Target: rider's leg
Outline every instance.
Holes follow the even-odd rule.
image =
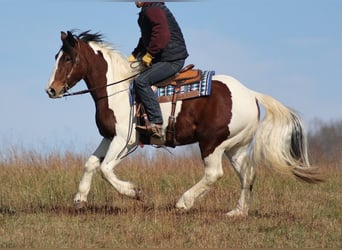
[[[162,124],[163,120],[159,104],[156,96],[152,90],[151,87],[152,84],[158,82],[167,78],[175,74],[180,71],[184,64],[184,60],[181,60],[173,62],[160,62],[153,64],[151,68],[144,72],[139,75],[135,80],[135,89],[137,94],[140,98],[145,108],[150,121],[155,124]]]

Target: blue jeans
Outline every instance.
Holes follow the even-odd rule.
[[[159,103],[155,94],[151,89],[151,85],[158,82],[163,80],[175,74],[181,70],[184,65],[185,60],[179,60],[171,62],[158,62],[154,64],[146,71],[137,76],[134,82],[134,85],[136,93],[139,97],[144,106],[147,113],[149,119],[151,123],[159,124],[163,124],[163,119]]]

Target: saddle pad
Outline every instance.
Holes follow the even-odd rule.
[[[215,71],[209,70],[211,71],[203,71],[201,80],[198,82],[180,86],[180,91],[178,94],[177,100],[179,100],[198,97],[202,96],[206,96],[210,95],[211,90],[212,76],[215,75]],[[175,88],[171,85],[167,85],[167,86],[158,87],[155,91],[155,92],[158,97],[159,102],[168,102],[172,101],[172,97],[174,93]]]

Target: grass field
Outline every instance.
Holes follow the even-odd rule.
[[[203,171],[200,159],[192,151],[189,156],[177,156],[177,160],[171,160],[175,157],[161,151],[157,156],[146,159],[139,153],[123,162],[116,170],[119,177],[133,182],[140,186],[150,198],[150,202],[154,204],[153,208],[144,203],[120,196],[101,177],[99,173],[95,176],[89,198],[89,205],[87,210],[80,212],[74,211],[72,202],[82,173],[85,157],[69,153],[40,155],[38,152],[18,151],[14,148],[5,153],[6,157],[0,158],[0,247],[42,247],[196,247],[243,247],[308,247],[331,248],[342,247],[342,177],[340,159],[336,159],[334,167],[322,164],[321,168],[327,181],[317,185],[310,185],[268,172],[264,169],[258,169],[254,192],[254,201],[248,218],[229,218],[224,215],[236,205],[240,192],[239,181],[228,162],[224,161],[224,176],[201,201],[197,202],[189,212],[181,213],[173,208],[175,203],[182,193],[202,177]]]

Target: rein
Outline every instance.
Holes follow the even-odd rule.
[[[83,90],[75,92],[67,92],[62,96],[64,97],[71,96],[80,95],[92,92],[92,91],[103,88],[114,85],[121,83],[136,77],[137,76],[147,70],[148,69],[146,69],[141,72],[135,74],[124,79],[120,80],[116,82],[110,83],[106,85],[92,88],[90,89]]]

